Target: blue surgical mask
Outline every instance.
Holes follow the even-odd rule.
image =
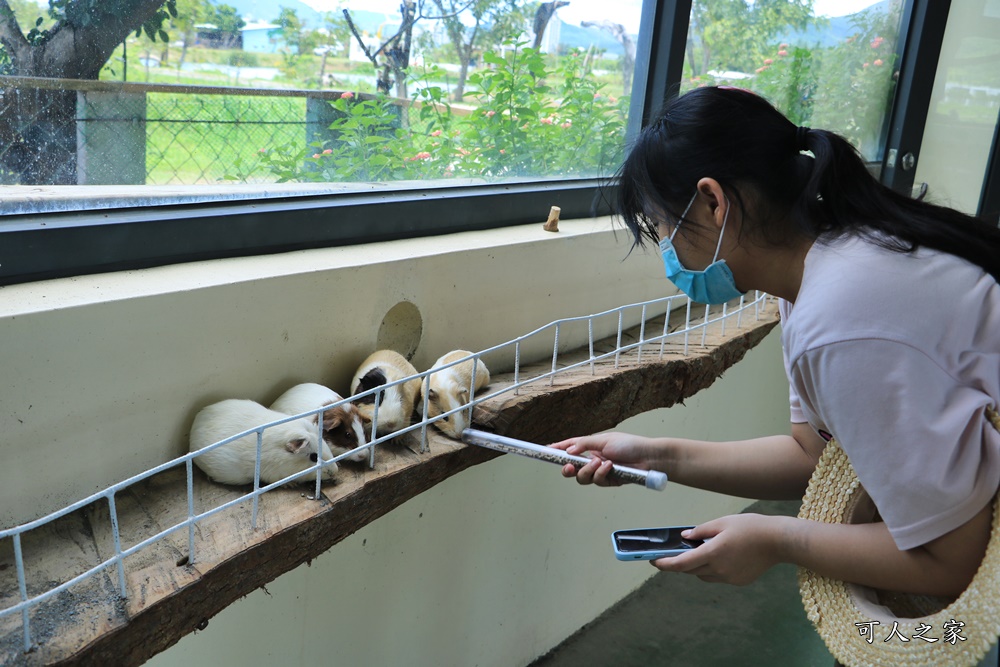
[[[709,304],[721,304],[743,295],[736,287],[732,272],[724,260],[718,258],[730,207],[726,197],[727,207],[718,243],[712,263],[702,271],[687,270],[681,263],[672,242],[681,224],[697,197],[697,191],[692,198],[670,236],[661,240],[660,247],[666,271],[667,278],[694,301]]]

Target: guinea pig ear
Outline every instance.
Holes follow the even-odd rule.
[[[302,451],[307,445],[307,441],[301,438],[299,439],[291,440],[285,444],[285,448],[289,453],[296,454]]]
[[[333,429],[342,424],[343,411],[338,409],[335,410],[328,410],[324,413],[323,428],[325,432]]]
[[[467,389],[462,389],[458,391],[458,396],[462,402],[466,402],[468,400],[469,394],[469,390]]]
[[[433,389],[429,389],[428,394],[428,399],[431,401],[437,401],[438,399],[438,393]]]

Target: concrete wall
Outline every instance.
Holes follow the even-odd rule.
[[[628,235],[604,220],[563,221],[559,234],[543,232],[541,224],[423,239],[206,262],[0,288],[0,364],[9,380],[0,387],[0,527],[29,520],[184,452],[191,419],[206,404],[229,396],[269,402],[293,383],[319,380],[344,393],[355,366],[374,348],[386,314],[403,301],[414,305],[421,325],[403,322],[406,336],[416,336],[414,364],[423,371],[444,351],[456,348],[483,350],[558,318],[586,314],[671,293],[657,254],[628,253]],[[609,490],[582,487],[562,479],[554,465],[505,457],[461,473],[359,531],[308,566],[289,573],[215,617],[207,628],[154,659],[153,664],[254,664],[497,665],[527,664],[604,610],[655,572],[649,565],[617,563],[610,552],[610,532],[616,528],[701,521],[743,508],[744,501],[672,486],[662,493],[636,488]],[[682,407],[646,414],[622,426],[631,431],[708,438],[748,437],[787,429],[787,392],[775,333],[718,382]]]

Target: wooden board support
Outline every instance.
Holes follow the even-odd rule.
[[[138,665],[206,624],[210,618],[240,598],[320,554],[369,523],[456,473],[499,456],[499,452],[465,445],[428,428],[429,453],[419,454],[419,430],[378,448],[375,468],[343,462],[337,483],[323,488],[321,499],[312,500],[313,484],[283,487],[261,497],[256,529],[251,524],[250,499],[201,521],[196,528],[194,560],[190,560],[186,527],[124,560],[127,597],[120,597],[118,572],[114,566],[31,610],[32,651],[24,654],[20,614],[0,619],[0,665]],[[542,444],[614,427],[623,420],[652,409],[674,405],[710,385],[769,333],[777,323],[776,306],[768,305],[757,322],[744,314],[742,329],[728,321],[725,336],[717,323],[709,326],[703,347],[701,332],[691,333],[687,356],[683,340],[661,343],[651,343],[632,351],[559,374],[552,381],[542,380],[484,401],[474,410],[474,427]],[[78,575],[115,554],[107,501],[103,500],[24,535],[24,555],[29,595],[36,595]],[[124,550],[187,518],[186,471],[179,466],[116,494],[121,546]],[[203,512],[237,498],[249,489],[216,485],[195,469],[195,512]],[[20,601],[11,539],[0,541],[0,610]],[[560,367],[589,360],[589,350],[559,354]],[[496,374],[488,389],[491,394],[512,384],[512,374]],[[521,380],[550,371],[550,364],[521,368]],[[616,348],[616,339],[595,344],[595,355]],[[624,334],[622,346],[638,340],[638,327]]]

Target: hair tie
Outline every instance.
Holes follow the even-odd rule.
[[[807,143],[807,135],[811,128],[804,126],[796,126],[796,146],[798,151],[805,151],[809,150]]]

